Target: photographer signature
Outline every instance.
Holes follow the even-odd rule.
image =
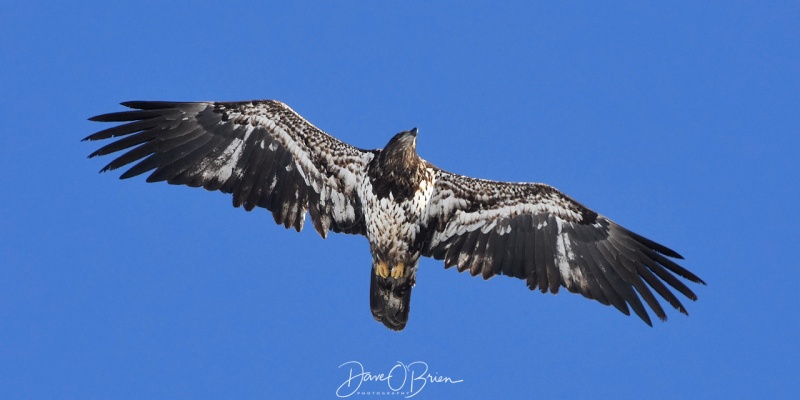
[[[361,395],[378,394],[405,394],[407,398],[415,397],[428,383],[449,383],[454,384],[463,382],[463,379],[455,380],[449,377],[429,373],[428,364],[422,361],[417,361],[406,364],[399,361],[386,373],[377,374],[365,370],[362,364],[357,361],[350,361],[340,364],[339,368],[348,367],[349,371],[348,378],[336,389],[336,395],[341,398],[348,397],[357,393]],[[386,390],[361,390],[362,385],[366,382],[386,383]]]

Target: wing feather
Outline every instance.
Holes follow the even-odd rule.
[[[578,252],[582,255],[580,259],[582,263],[585,274],[589,276],[593,283],[590,287],[594,289],[594,293],[595,299],[605,305],[611,305],[614,301],[614,293],[598,264],[595,260],[591,251],[588,247],[586,242],[579,241],[577,242]]]
[[[596,275],[602,283],[607,298],[612,305],[625,315],[630,315],[625,301],[623,297],[624,289],[618,276],[614,274],[604,257],[600,253],[597,247],[589,243],[583,244],[589,256],[596,262],[596,267],[599,271]]]
[[[475,233],[478,239],[475,250],[468,255],[471,259],[470,272],[472,276],[482,274],[486,280],[493,275],[490,267],[484,269],[487,259],[486,253],[488,240],[488,234]],[[482,273],[485,270],[489,270],[484,273]]]
[[[125,151],[101,170],[108,171],[136,163],[120,176],[124,179],[152,171],[147,182],[163,181],[233,194],[233,205],[250,210],[257,206],[271,210],[277,223],[300,230],[306,213],[310,209],[315,229],[325,238],[328,231],[365,234],[365,227],[356,188],[374,154],[348,145],[322,132],[283,103],[266,100],[245,102],[201,102],[191,103],[138,101],[121,103],[133,110],[103,114],[89,119],[93,121],[123,123],[88,136],[85,140],[118,139],[93,152],[90,157],[100,156]]]
[[[548,278],[549,288],[541,288],[542,293],[546,293],[548,289],[552,294],[558,294],[560,287],[565,287],[569,290],[568,285],[559,269],[555,264],[555,260],[554,256],[555,252],[555,243],[554,239],[556,234],[553,231],[555,218],[548,216],[541,228],[537,227],[535,228],[541,231],[541,240],[543,244],[543,250],[542,257],[547,267],[548,273]]]
[[[233,200],[234,207],[243,206],[245,210],[250,211],[255,207],[255,203],[249,201],[251,192],[255,186],[261,187],[270,183],[265,179],[274,160],[274,154],[269,155],[262,149],[257,149],[258,146],[250,146],[255,149],[249,164],[244,165],[244,173],[240,181],[232,184]]]
[[[510,276],[518,277],[524,277],[524,267],[518,262],[516,257],[517,247],[516,243],[519,230],[513,228],[509,222],[507,229],[510,231],[501,237],[507,238],[504,243],[505,253],[499,273]]]
[[[431,166],[436,175],[428,222],[430,236],[422,251],[423,255],[445,260],[446,268],[455,265],[459,271],[469,270],[472,275],[481,274],[485,279],[498,274],[524,279],[530,288],[556,294],[561,287],[615,308],[629,316],[631,310],[650,326],[651,321],[643,302],[662,320],[666,319],[666,314],[653,291],[682,313],[687,312],[670,287],[692,300],[697,299],[695,295],[678,277],[697,283],[705,283],[698,277],[668,258],[682,258],[677,252],[623,228],[547,185],[530,183],[507,183],[470,178],[446,172]]]
[[[474,231],[472,231],[465,234],[465,240],[461,245],[461,249],[458,254],[457,261],[457,266],[459,273],[469,269],[470,254],[474,251],[475,247],[479,234]]]
[[[663,268],[651,268],[654,273],[661,279],[677,290],[682,294],[693,301],[697,300],[695,293],[673,275],[668,272]],[[651,257],[656,262],[651,264],[652,265],[667,266],[668,269],[674,271],[674,268],[669,266],[672,265],[679,268],[679,266],[670,260],[659,254],[651,251],[646,251],[647,255]]]
[[[505,236],[498,234],[496,230],[492,229],[488,233],[487,247],[484,253],[486,258],[485,263],[489,264],[483,269],[482,276],[484,279],[488,279],[496,274],[501,272],[502,266],[502,260],[505,255],[504,247],[502,241],[504,242]]]

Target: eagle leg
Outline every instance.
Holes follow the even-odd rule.
[[[378,261],[377,265],[375,269],[375,274],[382,277],[383,278],[387,278],[389,275],[390,271],[388,266],[386,262],[382,261]]]
[[[404,274],[404,264],[400,261],[391,271],[391,276],[396,279],[397,279],[401,278]]]

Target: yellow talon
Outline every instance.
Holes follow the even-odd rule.
[[[388,265],[384,262],[383,261],[379,261],[376,267],[375,273],[383,278],[387,278],[388,277],[390,272],[389,269]]]
[[[391,274],[391,276],[396,279],[398,279],[404,275],[404,265],[403,263],[399,263],[392,269]]]

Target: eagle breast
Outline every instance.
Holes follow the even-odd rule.
[[[370,164],[368,169],[367,178],[362,180],[359,190],[364,206],[364,214],[367,230],[366,234],[376,256],[385,261],[406,263],[415,261],[419,256],[419,236],[421,228],[427,222],[428,208],[434,189],[434,173],[416,153],[415,148],[416,129],[397,134]]]

